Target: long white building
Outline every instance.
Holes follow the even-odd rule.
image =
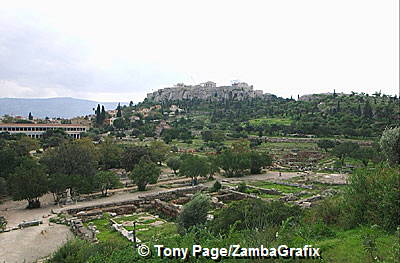
[[[81,138],[81,133],[88,131],[88,127],[80,125],[72,124],[28,124],[22,123],[24,124],[12,123],[0,123],[0,132],[7,132],[11,134],[23,133],[32,138],[40,138],[46,131],[51,130],[61,129],[67,133],[70,136],[75,139]]]

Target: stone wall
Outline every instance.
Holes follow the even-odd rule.
[[[196,185],[198,186],[193,186],[181,188],[173,190],[161,192],[145,196],[141,196],[137,199],[123,201],[117,202],[112,202],[100,204],[68,209],[64,210],[68,214],[82,218],[94,217],[100,215],[105,212],[110,212],[115,213],[119,215],[124,214],[147,211],[153,208],[155,204],[153,201],[157,199],[160,201],[168,202],[172,200],[182,198],[208,188],[202,185]]]
[[[175,218],[179,215],[182,206],[180,205],[171,204],[160,200],[158,199],[156,199],[152,201],[152,207],[156,210],[160,212],[166,216],[171,218]]]

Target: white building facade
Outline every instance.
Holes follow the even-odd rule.
[[[24,124],[12,123],[0,123],[0,132],[7,132],[11,134],[23,133],[32,138],[41,138],[44,133],[49,130],[55,130],[60,129],[62,130],[71,137],[75,139],[81,139],[81,133],[88,131],[88,127],[80,125],[70,124],[30,124],[22,123]]]

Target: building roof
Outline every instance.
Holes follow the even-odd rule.
[[[0,123],[0,126],[3,127],[87,127],[87,126],[76,124],[55,124],[53,123],[47,124],[23,123]]]

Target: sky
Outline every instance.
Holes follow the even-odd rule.
[[[0,97],[33,98],[70,97],[103,101],[142,101],[149,92],[178,83],[195,84],[211,80],[220,85],[228,85],[235,80],[246,82],[263,91],[285,97],[324,92],[363,92],[372,94],[376,91],[392,95],[399,94],[399,0],[243,0],[193,1],[189,0],[103,1],[32,1],[2,0],[0,7]]]

